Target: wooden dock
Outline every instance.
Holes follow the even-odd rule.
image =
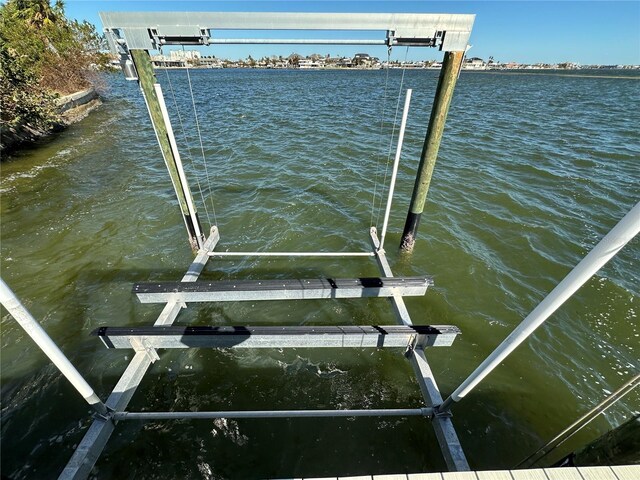
[[[623,466],[568,467],[558,468],[487,471],[447,472],[404,474],[366,475],[360,476],[336,477],[308,478],[304,479],[298,478],[290,480],[640,480],[640,465]]]

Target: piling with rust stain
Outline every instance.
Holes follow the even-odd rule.
[[[463,51],[445,52],[428,128],[421,156],[411,201],[400,245],[401,250],[411,252],[414,246],[421,215],[423,211],[431,179],[437,158],[447,116],[457,79],[461,68],[464,55]]]
[[[132,49],[130,53],[138,75],[138,80],[142,91],[164,160],[170,175],[188,233],[191,246],[194,250],[198,250],[198,241],[194,224],[200,225],[197,214],[192,219],[188,207],[186,195],[192,196],[187,185],[183,185],[179,175],[175,157],[169,141],[167,128],[164,122],[159,101],[153,85],[157,83],[148,51]],[[193,203],[193,198],[189,200]]]

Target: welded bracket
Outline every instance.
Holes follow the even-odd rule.
[[[126,40],[122,31],[118,28],[104,28],[104,34],[110,49],[112,53],[118,54],[120,65],[126,80],[137,81],[138,79],[138,75],[129,51]]]
[[[453,416],[452,412],[449,410],[440,410],[441,404],[433,406],[432,415],[435,418],[452,418]]]
[[[113,416],[115,412],[115,410],[108,405],[105,405],[107,410],[107,413],[105,414],[94,412],[93,417],[95,419],[99,419],[105,421],[113,421]]]
[[[131,337],[129,340],[133,349],[137,352],[144,352],[150,359],[151,363],[155,363],[155,361],[159,360],[159,355],[155,349],[146,345],[144,340],[139,338]]]

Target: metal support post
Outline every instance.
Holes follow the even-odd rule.
[[[632,239],[640,232],[640,201],[624,217],[578,264],[520,324],[444,402],[438,409],[443,412],[449,410],[453,402],[458,402],[462,399],[543,323],[569,298]]]
[[[468,471],[470,468],[454,427],[450,415],[442,415],[435,411],[431,422],[434,429],[439,446],[449,471]],[[443,401],[434,375],[422,350],[411,349],[409,357],[426,405],[439,405]],[[393,274],[385,255],[384,251],[380,249],[380,245],[375,227],[371,227],[370,232],[372,247],[377,253],[377,261],[380,269],[384,275],[391,277]],[[410,316],[402,297],[398,295],[390,298],[391,303],[397,316],[398,323],[404,325],[413,325]]]
[[[401,250],[411,252],[414,246],[421,215],[423,211],[431,179],[437,158],[449,108],[464,56],[465,51],[451,51],[445,53],[431,113],[429,124],[421,156],[411,201],[400,245]]]
[[[387,202],[380,242],[380,249],[383,250],[385,238],[387,230],[393,196],[397,175],[402,148],[408,114],[410,102],[411,101],[412,89],[407,89],[404,107],[403,111],[396,152],[389,189]]]
[[[179,203],[191,245],[194,250],[202,249],[204,244],[204,237],[191,192],[183,168],[160,87],[156,80],[149,54],[146,50],[130,50],[131,56],[138,74],[139,83],[145,102],[147,106],[152,124]]]
[[[3,280],[0,277],[0,302],[47,356],[74,387],[97,413],[103,416],[108,415],[108,409],[77,370],[34,318],[27,310]]]

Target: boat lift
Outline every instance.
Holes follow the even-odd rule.
[[[118,422],[129,420],[393,416],[424,416],[433,426],[444,459],[450,472],[470,469],[452,422],[450,408],[468,393],[640,230],[640,203],[635,207],[594,249],[453,394],[444,401],[423,350],[428,347],[449,346],[460,332],[454,325],[414,325],[402,296],[424,295],[432,282],[429,277],[394,277],[385,253],[384,243],[411,94],[407,92],[381,237],[374,226],[368,232],[372,250],[364,252],[224,252],[233,255],[339,256],[344,255],[375,257],[381,277],[352,279],[310,279],[197,282],[210,257],[222,254],[214,250],[220,238],[217,225],[210,226],[208,237],[199,220],[160,87],[155,78],[148,51],[167,45],[199,45],[241,43],[400,45],[439,48],[445,55],[405,231],[414,237],[440,141],[448,107],[474,20],[474,15],[425,14],[165,13],[101,13],[105,34],[113,52],[118,54],[126,78],[139,82],[159,144],[172,181],[191,244],[198,254],[179,283],[136,284],[132,289],[142,303],[161,303],[165,306],[153,326],[140,328],[102,327],[94,332],[108,348],[132,348],[136,353],[104,404],[4,283],[0,280],[0,301],[96,411],[93,422],[59,478],[87,478]],[[132,412],[125,409],[152,363],[159,359],[157,349],[178,348],[324,348],[400,348],[411,363],[424,399],[424,405],[398,409],[184,412]],[[238,326],[187,327],[172,325],[187,303],[255,300],[360,298],[388,297],[399,325],[379,326],[318,326],[260,327]],[[385,39],[358,40],[228,39],[216,36],[223,30],[363,30],[384,32]]]

